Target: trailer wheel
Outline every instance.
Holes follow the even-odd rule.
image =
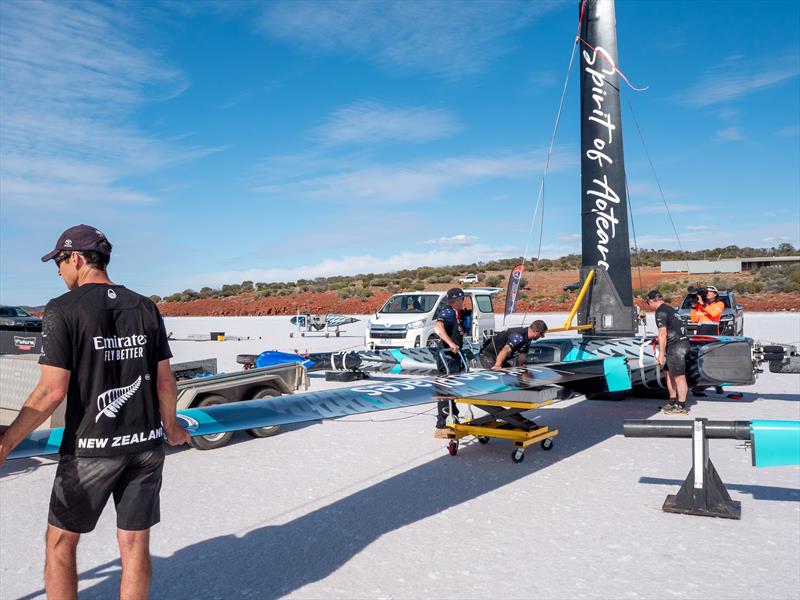
[[[245,430],[247,434],[255,438],[263,438],[275,435],[280,431],[280,425],[275,425],[273,426],[269,426],[249,429]],[[256,390],[253,399],[258,399],[281,396],[281,392],[274,388],[270,387],[261,387]]]
[[[523,448],[519,448],[514,450],[511,454],[512,461],[515,463],[522,463],[525,457],[525,452]]]
[[[480,436],[476,439],[482,444],[488,444],[490,440],[491,439],[487,436]]]
[[[552,438],[547,438],[541,442],[541,448],[546,451],[552,450],[554,442],[553,442]]]
[[[441,341],[438,335],[434,334],[433,334],[427,339],[426,343],[426,347],[429,348],[438,348],[440,345],[440,341]]]
[[[191,446],[200,450],[210,450],[222,447],[228,444],[234,432],[225,432],[204,436],[192,437],[189,443]],[[215,405],[228,403],[231,401],[222,395],[208,395],[198,402],[196,406],[198,408]]]
[[[454,440],[453,440],[449,442],[447,449],[448,449],[448,453],[452,456],[456,456],[458,451],[458,442]]]

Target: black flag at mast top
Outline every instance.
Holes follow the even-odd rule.
[[[614,0],[587,0],[578,5],[582,19],[580,29],[581,151],[582,264],[585,272],[587,268],[604,269],[619,298],[619,307],[625,314],[632,310],[632,292],[627,200],[619,92],[621,79],[617,70],[617,51]],[[615,319],[612,329],[618,334],[634,334],[633,318]]]

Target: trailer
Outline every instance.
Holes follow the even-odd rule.
[[[171,368],[177,379],[177,410],[256,399],[281,396],[300,389],[307,390],[309,384],[306,369],[300,363],[289,363],[228,373],[217,373],[216,358],[172,364]],[[13,421],[39,380],[38,355],[0,355],[0,427],[6,427]],[[195,437],[190,442],[193,447],[203,450],[215,449],[226,445],[232,437],[232,431],[227,433]],[[66,403],[62,403],[49,419],[41,425],[40,429],[64,427]],[[279,430],[279,425],[245,430],[250,436],[260,438],[275,435]]]

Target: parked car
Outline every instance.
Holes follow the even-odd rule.
[[[475,274],[468,274],[458,280],[460,284],[466,284],[477,283],[478,281],[478,276]]]
[[[735,293],[731,290],[719,290],[719,300],[724,303],[725,309],[720,319],[720,335],[735,336],[743,336],[744,311],[742,305],[736,303]],[[679,316],[683,319],[687,326],[687,331],[691,334],[695,333],[697,328],[697,324],[690,321],[690,312],[695,298],[695,294],[687,294],[678,311]]]
[[[26,311],[20,307],[12,306],[0,306],[0,329],[19,331],[41,332],[42,326],[42,319],[31,315]]]
[[[410,348],[438,346],[440,340],[434,329],[434,317],[447,302],[445,291],[420,291],[395,294],[389,298],[382,308],[368,320],[365,335],[365,346],[370,349]],[[469,288],[464,290],[465,296],[465,306],[472,309],[472,325],[466,336],[467,340],[477,343],[494,333],[495,317],[492,302],[492,296],[503,288]]]

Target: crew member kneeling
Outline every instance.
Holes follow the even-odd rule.
[[[542,320],[536,320],[527,327],[520,327],[512,328],[496,333],[484,343],[479,355],[479,359],[483,367],[496,370],[506,367],[525,364],[531,341],[543,338],[547,330],[547,325]]]

